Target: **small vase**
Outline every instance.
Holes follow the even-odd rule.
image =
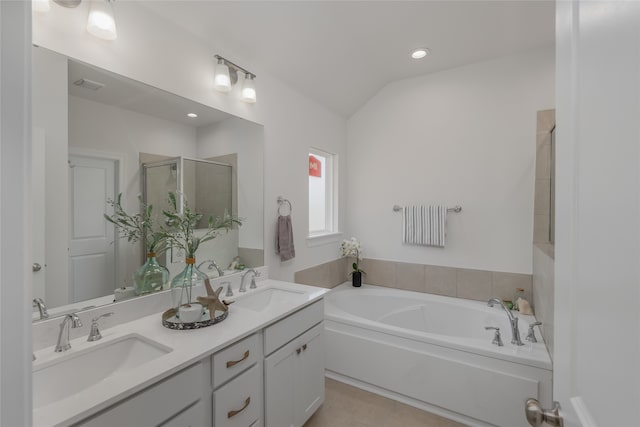
[[[192,287],[203,283],[209,277],[200,271],[195,264],[195,258],[186,258],[185,262],[186,265],[182,272],[175,276],[171,281],[171,290],[173,307],[177,309],[186,304],[191,304],[194,302],[192,296]]]
[[[355,272],[355,270],[352,274],[352,285],[355,287],[360,287],[362,283],[362,272]]]
[[[147,255],[147,260],[133,275],[135,295],[143,295],[162,290],[164,285],[169,281],[169,271],[163,266],[158,263],[154,252],[149,252]]]

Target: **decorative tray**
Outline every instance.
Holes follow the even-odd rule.
[[[162,325],[166,328],[180,330],[187,330],[204,328],[215,324],[221,322],[226,319],[228,315],[228,311],[222,311],[216,310],[215,315],[212,319],[208,311],[205,311],[202,316],[201,320],[194,322],[182,322],[175,314],[165,320],[163,315]]]

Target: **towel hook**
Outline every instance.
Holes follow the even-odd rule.
[[[281,196],[278,196],[277,201],[278,205],[278,215],[282,215],[281,209],[282,207],[285,203],[288,204],[289,210],[289,214],[293,213],[292,212],[292,207],[291,202],[287,199]]]

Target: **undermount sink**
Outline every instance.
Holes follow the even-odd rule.
[[[45,406],[79,393],[105,379],[124,373],[145,363],[171,352],[172,349],[136,334],[129,334],[91,347],[35,367],[33,373],[33,405],[34,409]]]
[[[306,293],[276,288],[266,288],[268,289],[258,290],[253,292],[245,296],[239,296],[235,301],[234,305],[238,307],[244,308],[259,312],[267,309],[274,304],[281,303],[294,303],[303,301]]]

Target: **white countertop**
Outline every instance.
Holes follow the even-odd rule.
[[[171,352],[127,372],[127,375],[118,375],[110,377],[65,399],[37,409],[33,413],[33,426],[64,426],[80,421],[161,380],[251,334],[322,298],[328,289],[268,279],[258,282],[258,288],[236,297],[240,298],[268,288],[276,288],[304,292],[304,298],[296,303],[290,302],[277,303],[260,312],[244,309],[233,304],[229,308],[229,316],[222,322],[205,328],[194,330],[172,330],[162,326],[161,313],[151,315],[101,331],[103,339],[96,342],[87,342],[85,336],[71,341],[72,348],[66,352],[56,354],[51,346],[34,352],[37,359],[34,363],[34,369],[94,346],[132,333],[139,334],[172,349]],[[224,298],[231,301],[235,298]]]

